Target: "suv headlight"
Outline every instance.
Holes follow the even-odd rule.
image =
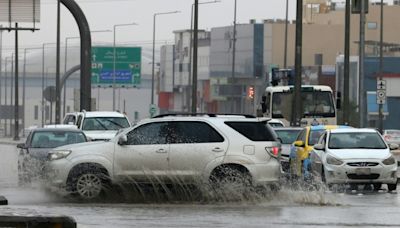
[[[57,151],[53,151],[49,152],[48,157],[50,161],[61,159],[66,157],[72,152],[69,150],[55,150]]]
[[[396,162],[395,158],[391,155],[391,156],[381,162],[385,165],[392,165],[396,163]]]
[[[336,166],[341,165],[343,164],[343,161],[336,158],[330,155],[327,155],[326,160],[328,164],[333,165],[338,165]]]

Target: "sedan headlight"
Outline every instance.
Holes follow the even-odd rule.
[[[394,157],[392,156],[389,157],[381,162],[385,165],[392,165],[396,163],[396,161]]]
[[[328,164],[333,165],[338,165],[336,166],[341,165],[344,164],[342,163],[344,162],[330,155],[327,155],[326,160]]]
[[[49,152],[49,153],[48,157],[50,161],[55,160],[61,159],[66,157],[72,152],[69,150],[57,150],[53,151]]]

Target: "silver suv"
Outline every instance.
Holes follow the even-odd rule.
[[[115,138],[105,142],[93,142],[62,147],[50,152],[48,167],[50,175],[48,179],[51,185],[61,187],[78,194],[81,198],[88,199],[98,197],[102,190],[109,184],[160,182],[165,183],[177,182],[187,184],[192,184],[206,185],[221,188],[225,186],[238,186],[249,185],[254,186],[277,185],[280,175],[280,165],[279,161],[281,145],[277,140],[275,133],[266,123],[267,120],[248,116],[237,116],[205,114],[194,116],[164,115],[149,119],[143,120],[136,125],[118,134]]]

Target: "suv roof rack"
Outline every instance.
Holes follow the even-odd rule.
[[[218,115],[233,116],[242,116],[246,118],[257,118],[253,115],[247,114],[240,114],[222,113],[168,113],[166,114],[162,114],[152,117],[153,118],[161,118],[171,116],[200,116],[217,117]]]

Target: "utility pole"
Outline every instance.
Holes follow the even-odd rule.
[[[359,51],[359,117],[360,117],[359,121],[360,127],[364,127],[365,125],[365,101],[364,80],[364,68],[365,46],[365,1],[361,0],[360,24]]]
[[[343,122],[344,124],[349,123],[349,114],[350,116],[349,107],[349,91],[350,63],[350,19],[351,21],[350,13],[351,9],[350,8],[350,1],[352,0],[346,0],[345,13],[345,32],[344,63],[344,71],[343,78],[344,76],[343,94],[343,107],[342,116]]]
[[[56,53],[56,81],[55,85],[56,89],[55,116],[55,123],[60,125],[61,121],[61,97],[60,78],[60,0],[57,0],[57,38],[56,44],[57,42]]]
[[[295,75],[294,96],[292,99],[292,111],[291,126],[300,126],[302,115],[301,93],[302,77],[302,26],[303,4],[303,0],[297,0],[296,21],[296,33],[295,56]]]
[[[195,0],[194,17],[194,21],[193,48],[193,70],[192,74],[193,78],[192,83],[193,81],[192,94],[192,104],[191,108],[193,114],[197,112],[197,72],[198,60],[197,62],[198,56],[198,3],[199,5],[198,0]]]
[[[383,0],[381,0],[380,13],[380,53],[379,76],[379,80],[383,80]],[[381,102],[379,105],[379,121],[378,128],[381,133],[383,133],[383,105]]]

